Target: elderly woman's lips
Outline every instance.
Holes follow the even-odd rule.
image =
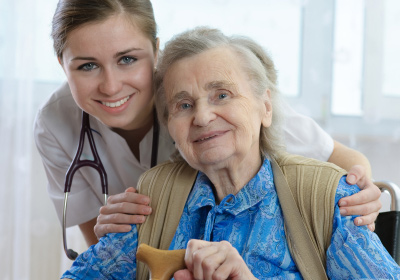
[[[220,131],[222,132],[215,132],[205,135],[203,135],[199,138],[194,141],[196,143],[198,143],[206,141],[222,135],[225,134],[225,131]]]

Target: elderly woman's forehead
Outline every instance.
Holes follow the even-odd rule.
[[[223,46],[205,50],[199,53],[190,56],[184,57],[176,61],[170,65],[167,69],[166,74],[172,70],[177,70],[177,68],[191,68],[195,69],[201,65],[211,70],[216,67],[223,68],[231,69],[234,67],[240,67],[240,63],[238,63],[237,55],[235,54],[234,50],[226,46]]]
[[[236,57],[235,52],[231,47],[227,46],[220,46],[218,47],[212,48],[204,51],[196,55],[199,56],[206,56],[210,58],[217,58],[221,60],[227,60],[232,61],[232,58]]]

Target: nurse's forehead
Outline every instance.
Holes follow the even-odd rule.
[[[73,51],[74,54],[78,54],[81,56],[100,55],[106,53],[116,54],[130,48],[145,50],[152,50],[152,43],[138,26],[133,19],[128,19],[122,16],[114,16],[104,21],[89,23],[73,30],[68,34],[66,42],[66,50]],[[114,30],[111,33],[110,30]]]

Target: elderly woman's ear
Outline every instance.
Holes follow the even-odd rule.
[[[262,124],[264,127],[268,127],[271,125],[272,121],[272,105],[270,97],[271,94],[269,89],[267,89],[266,94],[266,98],[264,102],[264,109],[262,120]]]

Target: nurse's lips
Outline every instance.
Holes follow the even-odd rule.
[[[132,95],[131,95],[129,96],[128,96],[122,99],[115,102],[112,102],[98,101],[102,104],[108,107],[113,108],[122,106],[125,102],[127,102]]]
[[[215,131],[211,132],[204,134],[201,135],[192,142],[199,143],[200,143],[211,139],[222,135],[226,133],[226,131]]]

